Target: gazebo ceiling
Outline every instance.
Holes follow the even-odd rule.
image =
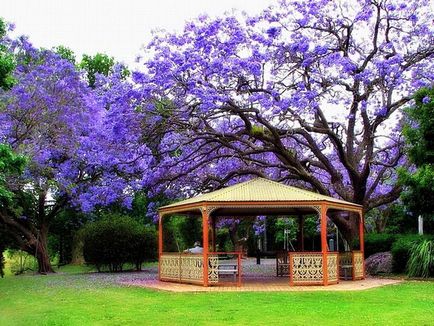
[[[177,208],[198,206],[204,203],[221,203],[225,205],[235,203],[239,204],[246,203],[254,204],[255,202],[264,204],[267,202],[277,204],[291,203],[294,205],[300,204],[300,205],[312,203],[325,202],[333,204],[355,207],[360,208],[361,206],[353,203],[294,187],[285,185],[280,183],[262,178],[257,178],[251,180],[195,197],[161,207],[159,210],[164,211],[170,210],[171,211]],[[235,213],[232,209],[232,214]]]

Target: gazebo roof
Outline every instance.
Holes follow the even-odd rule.
[[[177,207],[209,202],[270,202],[298,202],[302,203],[315,202],[327,202],[331,203],[361,207],[361,206],[350,202],[298,188],[282,184],[277,182],[262,178],[256,178],[251,180],[237,184],[195,197],[161,207],[160,210],[171,209]]]

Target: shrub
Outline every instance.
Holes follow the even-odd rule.
[[[86,262],[95,265],[98,271],[105,267],[111,271],[122,271],[124,264],[129,263],[134,264],[137,269],[141,269],[142,262],[147,259],[151,259],[155,257],[155,246],[156,248],[155,232],[151,228],[147,228],[136,221],[129,217],[118,216],[106,217],[99,221],[87,224],[83,231],[83,254]]]
[[[7,235],[5,229],[0,226],[0,277],[2,278],[4,277],[5,261],[4,253],[9,244],[8,242]],[[0,26],[1,24],[1,19],[0,21]]]
[[[392,246],[395,240],[396,240],[396,236],[392,234],[380,233],[373,233],[365,235],[365,257],[368,257],[376,253],[380,252],[384,252],[391,251]]]
[[[404,235],[396,238],[398,239],[393,243],[391,250],[393,258],[393,264],[392,268],[394,273],[404,273],[406,270],[407,263],[410,257],[410,250],[414,244],[419,243],[423,238],[422,236],[413,234],[414,235]]]
[[[142,264],[144,261],[151,260],[155,260],[157,257],[157,233],[155,227],[151,226],[144,227],[137,237],[133,240],[133,248],[137,248],[132,251],[131,261],[135,266],[136,270],[141,270]]]
[[[413,277],[422,277],[426,278],[434,275],[434,240],[423,240],[422,242],[416,243],[411,247],[410,252],[410,258],[407,266],[408,272],[408,276]]]
[[[32,255],[20,250],[10,249],[6,251],[6,256],[8,260],[8,265],[10,266],[10,270],[13,274],[17,275],[22,274],[28,271],[33,271],[37,265],[36,259]]]

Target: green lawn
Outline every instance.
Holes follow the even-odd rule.
[[[222,324],[239,325],[318,325],[330,324],[341,325],[434,325],[434,282],[409,282],[370,290],[349,292],[251,293],[217,293],[177,294],[116,285],[115,280],[116,276],[109,274],[83,274],[79,268],[68,267],[60,271],[68,273],[45,276],[9,276],[0,280],[0,325],[139,325],[218,325]]]

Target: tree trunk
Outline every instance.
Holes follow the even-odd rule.
[[[59,259],[58,266],[63,265],[67,264],[66,263],[65,253],[63,241],[63,236],[64,235],[60,234],[59,241],[59,248],[58,246],[59,254]]]
[[[73,237],[72,248],[72,255],[71,264],[77,265],[84,264],[85,262],[83,255],[83,238],[81,233],[80,232],[76,232]]]
[[[347,242],[351,249],[352,249],[354,245],[354,241],[359,237],[359,215],[356,213],[350,213],[348,218],[341,216],[338,214],[334,214],[330,215],[331,220],[335,223],[339,231],[342,236]]]
[[[54,271],[51,265],[49,255],[48,256],[47,235],[48,231],[47,232],[45,229],[41,230],[40,235],[36,242],[35,246],[36,248],[34,253],[33,253],[38,263],[38,273],[42,274],[53,273],[54,273]]]
[[[237,231],[238,229],[238,224],[235,224],[235,223],[229,227],[229,235],[235,251],[237,250],[237,246],[239,238],[238,235]]]
[[[67,203],[67,197],[62,197],[57,201],[48,214],[45,211],[45,204],[48,191],[46,190],[41,190],[38,196],[38,213],[34,220],[30,224],[20,222],[14,212],[8,210],[4,207],[0,207],[0,222],[6,226],[10,232],[10,234],[16,241],[20,249],[35,257],[38,263],[38,272],[42,274],[50,273],[54,273],[48,253],[48,234],[50,223],[53,219]],[[30,227],[29,225],[36,225]]]
[[[3,253],[3,248],[0,248],[0,277],[3,278],[4,276],[4,265],[5,265]]]
[[[38,253],[37,251],[36,257],[38,264],[38,273],[42,274],[53,273],[54,273],[54,271],[51,265],[47,250],[41,246],[39,246]]]

